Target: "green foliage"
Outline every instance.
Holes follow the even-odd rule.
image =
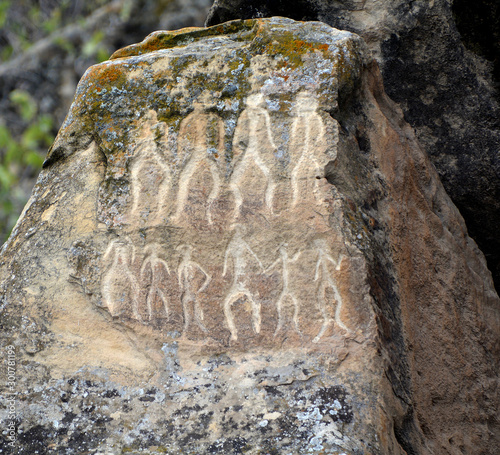
[[[96,30],[89,18],[99,8],[109,4],[110,0],[89,0],[84,2],[80,0],[37,1],[25,0],[0,0],[0,65],[23,54],[23,51],[41,40],[49,38],[61,49],[65,52],[68,59],[74,58],[86,65],[107,60],[113,50],[113,37],[107,36],[108,29]],[[25,90],[16,89],[8,95],[5,91],[0,101],[0,243],[5,235],[12,227],[26,200],[33,179],[43,162],[45,151],[53,141],[55,121],[50,115],[40,115],[38,108],[39,96],[32,96]],[[147,12],[154,9],[158,17],[173,0],[160,0],[143,2],[142,0],[121,0],[118,10],[111,8],[112,20],[124,23],[138,21],[138,13],[148,6]],[[59,32],[64,26],[71,30],[72,25],[80,25],[83,31],[81,39],[64,39]],[[20,81],[19,87],[28,88],[32,94],[37,92],[30,84]]]
[[[45,2],[37,2],[21,0],[16,2],[7,0],[0,0],[0,61],[6,61],[14,55],[27,49],[40,40],[51,35],[67,25],[79,23],[84,27],[88,17],[98,8],[106,4],[108,0],[90,0],[84,3],[77,0],[65,0]],[[103,37],[97,37],[99,42],[93,41],[93,48],[88,56],[95,57],[100,60],[104,60],[110,53],[100,45]],[[121,13],[128,19],[132,6],[137,0],[123,0],[123,7]],[[74,51],[73,46],[71,49],[59,42],[64,50]]]
[[[103,41],[105,37],[103,30],[98,30],[92,35],[91,39],[86,42],[83,46],[82,50],[82,54],[86,57],[95,57],[99,63],[108,59],[110,55]]]
[[[7,20],[7,13],[10,6],[10,1],[9,1],[4,0],[0,1],[0,28],[4,26]]]
[[[31,121],[35,115],[37,110],[37,105],[29,93],[23,90],[16,89],[10,93],[9,97],[12,102],[16,107],[23,120],[27,122]]]
[[[120,19],[125,22],[130,18],[134,4],[133,0],[124,0],[122,8],[120,12]]]
[[[54,43],[63,49],[69,54],[71,54],[75,55],[76,51],[74,45],[69,41],[61,37],[57,37],[53,39]]]
[[[6,233],[4,238],[0,240],[7,240],[8,236],[16,223],[21,209],[27,202],[25,192],[18,186],[12,186],[11,190],[8,191],[3,188],[0,188],[0,229],[2,233]],[[2,170],[0,166],[0,175],[2,174]]]
[[[38,5],[31,7],[28,14],[30,21],[38,23],[40,23],[42,19],[41,16],[41,10]]]
[[[27,125],[20,137],[14,138],[7,127],[0,123],[0,155],[3,159],[0,164],[0,231],[9,233],[15,223],[20,209],[26,202],[25,192],[19,186],[23,171],[31,169],[40,169],[45,157],[39,152],[51,145],[54,139],[52,132],[54,124],[53,119],[48,115],[37,116],[37,106],[35,101],[26,91],[16,90],[10,93],[10,99]]]
[[[42,27],[46,32],[50,34],[51,33],[58,29],[61,25],[62,12],[61,9],[56,9],[54,10],[53,10],[50,18],[46,20],[42,23]]]
[[[9,59],[12,56],[13,52],[13,47],[9,45],[5,45],[0,51],[0,61],[5,61]]]

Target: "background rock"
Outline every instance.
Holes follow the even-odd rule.
[[[207,20],[208,26],[227,20],[280,15],[299,20],[320,20],[334,27],[355,32],[365,39],[380,65],[387,94],[402,107],[406,120],[415,128],[419,140],[431,158],[447,191],[465,218],[469,231],[484,252],[498,288],[500,284],[500,237],[497,232],[500,220],[500,111],[498,102],[500,18],[497,3],[486,0],[475,2],[440,0],[430,1],[352,1],[304,0],[286,2],[215,0]]]
[[[385,96],[378,68],[358,36],[323,25],[276,18],[271,20],[238,21],[206,29],[154,33],[141,43],[116,52],[111,60],[89,68],[79,85],[73,105],[49,153],[30,200],[0,256],[2,350],[16,355],[16,381],[11,396],[2,384],[2,417],[9,414],[9,398],[16,400],[17,454],[51,449],[68,453],[137,451],[184,453],[343,453],[352,454],[495,453],[498,442],[499,301],[483,256],[469,237],[460,214],[446,194],[435,171],[397,106]],[[8,453],[9,441],[4,433],[0,448]]]

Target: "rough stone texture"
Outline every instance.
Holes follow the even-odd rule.
[[[456,1],[453,11],[451,0],[382,1],[320,0],[273,1],[255,0],[215,0],[206,23],[212,25],[228,20],[281,15],[298,20],[320,20],[334,27],[351,31],[362,36],[374,54],[381,68],[387,93],[403,110],[406,119],[415,129],[420,142],[430,156],[448,193],[465,218],[469,231],[486,256],[498,289],[500,289],[500,237],[497,232],[500,221],[500,112],[498,99],[499,68],[498,45],[500,10],[487,0],[472,2]],[[461,36],[455,24],[455,16],[466,38],[466,42],[477,54],[467,50],[461,42]],[[493,63],[484,59],[483,55],[495,62],[495,73]],[[490,16],[479,21],[481,14]]]
[[[70,111],[48,155],[33,194],[0,257],[2,352],[16,351],[17,382],[13,396],[2,382],[2,418],[8,414],[10,397],[15,399],[18,432],[14,450],[3,433],[0,448],[5,453],[246,453],[417,454],[466,453],[493,454],[499,443],[498,386],[500,307],[485,260],[467,233],[463,220],[445,192],[434,169],[396,105],[385,96],[377,66],[359,36],[316,22],[306,23],[278,18],[231,22],[216,27],[154,33],[141,43],[116,52],[111,60],[89,69],[80,83]]]

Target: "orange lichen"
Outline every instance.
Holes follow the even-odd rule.
[[[317,51],[322,52],[325,57],[327,57],[329,48],[327,44],[308,41],[303,40],[298,38],[297,34],[285,29],[278,31],[274,30],[271,36],[266,28],[261,28],[255,36],[250,46],[253,52],[271,55],[279,55],[282,59],[278,64],[278,69],[291,66],[294,67],[302,66],[304,62],[302,57],[307,53]]]

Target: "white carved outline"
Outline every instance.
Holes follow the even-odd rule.
[[[323,317],[323,324],[317,336],[313,339],[313,343],[318,343],[333,320],[328,316],[327,305],[325,294],[326,289],[331,288],[337,303],[334,318],[336,324],[348,332],[351,332],[340,319],[340,314],[342,307],[342,298],[338,290],[337,285],[328,268],[328,263],[333,264],[338,272],[341,267],[341,263],[344,256],[340,254],[338,261],[335,261],[329,253],[329,247],[324,239],[316,239],[314,242],[318,256],[315,271],[314,281],[318,281],[317,294],[317,300],[320,311]]]
[[[234,217],[235,221],[240,212],[243,201],[243,197],[240,188],[241,179],[247,167],[255,163],[262,172],[267,180],[265,195],[265,199],[266,205],[272,214],[273,210],[273,202],[275,183],[272,178],[271,172],[269,168],[261,157],[259,151],[263,149],[267,152],[268,156],[273,156],[277,149],[273,141],[270,116],[267,111],[261,106],[265,106],[264,98],[261,93],[255,93],[248,96],[246,102],[247,108],[243,110],[238,120],[233,139],[233,158],[234,166],[229,185],[234,195],[235,200]]]
[[[231,333],[231,340],[237,341],[237,332],[231,307],[233,303],[241,297],[245,297],[250,303],[252,307],[252,325],[255,333],[260,333],[261,321],[261,308],[260,303],[256,302],[252,294],[242,281],[245,275],[245,269],[246,263],[245,258],[245,254],[251,254],[264,272],[264,268],[260,260],[248,244],[243,238],[243,229],[241,225],[236,225],[233,237],[229,243],[226,250],[224,259],[223,276],[226,276],[229,257],[232,256],[233,268],[233,282],[223,302],[223,309],[229,329]]]
[[[181,172],[178,185],[178,192],[174,219],[179,220],[186,204],[189,190],[189,182],[199,167],[203,165],[208,165],[212,177],[213,185],[210,193],[207,199],[207,219],[210,225],[213,223],[211,212],[212,204],[219,195],[221,187],[221,180],[218,167],[214,159],[209,159],[208,129],[211,127],[209,122],[215,118],[218,142],[219,147],[223,146],[224,125],[222,119],[213,113],[206,113],[204,104],[198,102],[194,104],[194,111],[182,120],[179,131],[178,148],[178,154],[182,161],[182,155],[189,154],[188,158]]]
[[[291,173],[292,197],[292,207],[295,207],[300,198],[300,191],[299,186],[302,179],[301,174],[306,174],[306,178],[319,178],[323,177],[321,167],[317,157],[322,150],[318,150],[318,144],[324,141],[326,129],[322,118],[317,112],[319,103],[313,93],[306,92],[300,92],[297,96],[294,108],[296,115],[292,125],[291,144],[303,144],[302,148],[297,155],[300,155]],[[316,169],[315,176],[306,171],[314,166]],[[301,129],[305,130],[303,139],[300,134]],[[315,187],[318,188],[318,181],[315,179]]]
[[[192,245],[181,245],[176,248],[182,252],[182,258],[178,270],[178,281],[181,292],[181,301],[184,313],[184,332],[187,332],[191,321],[191,316],[189,310],[189,303],[193,301],[193,311],[194,321],[203,332],[207,333],[208,330],[203,323],[204,316],[198,300],[198,294],[202,293],[207,287],[211,281],[210,275],[197,263],[191,259]],[[197,290],[193,290],[190,281],[194,278],[194,274],[197,269],[205,276],[204,284]]]
[[[144,276],[149,265],[151,269],[152,280],[150,286],[146,299],[146,303],[148,311],[148,319],[152,320],[152,303],[156,293],[163,304],[166,316],[169,318],[169,303],[167,297],[160,287],[161,283],[160,274],[156,273],[156,267],[164,268],[169,275],[170,273],[168,265],[165,261],[158,257],[157,253],[160,249],[160,245],[156,243],[148,245],[145,250],[146,256],[141,267],[140,274],[141,280],[144,280]]]
[[[282,264],[282,284],[283,282],[282,290],[276,304],[278,315],[278,324],[274,334],[275,337],[283,325],[282,310],[283,303],[287,296],[292,302],[294,306],[294,311],[293,320],[295,329],[299,334],[301,333],[298,326],[299,304],[298,300],[290,289],[289,272],[289,262],[296,262],[301,254],[301,251],[297,252],[292,258],[289,258],[287,248],[288,244],[282,244],[279,249],[280,257],[271,265],[265,270],[267,272],[276,266],[280,261]]]
[[[139,142],[134,152],[133,162],[131,168],[131,185],[133,201],[131,212],[132,216],[138,220],[141,216],[140,203],[144,198],[142,193],[144,188],[141,176],[146,169],[153,169],[163,173],[163,178],[158,188],[149,189],[152,193],[151,198],[157,197],[156,207],[150,207],[148,212],[156,212],[154,221],[159,220],[169,200],[168,196],[170,192],[172,183],[172,172],[163,155],[158,151],[151,125],[154,120],[149,120],[145,128],[147,135],[145,139]],[[158,127],[162,129],[165,137],[166,131],[163,124],[157,123]],[[155,119],[157,114],[153,112],[151,115]]]
[[[129,283],[132,301],[132,309],[133,315],[137,320],[142,321],[139,311],[139,287],[136,278],[130,269],[135,261],[135,248],[129,237],[123,239],[114,239],[109,245],[103,257],[104,262],[108,261],[113,254],[113,258],[109,267],[103,278],[101,291],[104,304],[107,306],[111,315],[115,316],[118,308],[121,306],[122,302],[117,302],[118,298],[113,291],[113,286],[118,277],[125,278]]]

